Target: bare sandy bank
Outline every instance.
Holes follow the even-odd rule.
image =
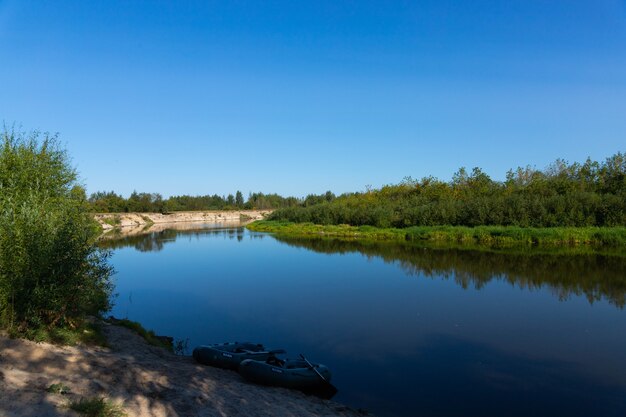
[[[102,213],[93,215],[105,231],[118,227],[122,228],[131,227],[139,227],[152,224],[177,223],[183,222],[198,223],[218,223],[239,222],[243,220],[258,220],[262,219],[269,214],[272,210],[236,210],[232,211],[210,211],[176,212],[167,214],[155,213]]]
[[[253,385],[246,382],[235,372],[198,365],[189,356],[177,356],[166,351],[149,345],[139,336],[125,328],[107,324],[104,329],[111,348],[87,347],[61,347],[43,343],[12,339],[0,334],[0,417],[18,417],[79,416],[67,407],[69,401],[102,396],[122,405],[129,416],[168,416],[172,417],[193,416],[363,416],[364,414],[334,402],[308,396],[291,390]],[[45,392],[53,383],[64,383],[72,391],[65,395]]]

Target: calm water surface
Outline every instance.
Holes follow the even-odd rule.
[[[209,228],[192,231],[163,231],[106,243],[113,248],[118,297],[112,314],[118,317],[135,320],[158,333],[189,340],[189,346],[227,341],[259,341],[271,348],[285,348],[293,356],[301,353],[330,367],[339,392],[335,400],[385,416],[626,416],[626,405],[626,258],[612,255],[505,254],[423,248],[396,244],[365,244],[320,240],[284,240],[239,228]]]

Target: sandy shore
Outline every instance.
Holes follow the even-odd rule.
[[[246,382],[235,372],[197,365],[190,356],[177,356],[162,349],[150,346],[142,338],[126,328],[106,324],[104,330],[111,348],[89,347],[65,347],[8,338],[0,333],[0,417],[18,417],[79,416],[66,407],[70,401],[103,396],[122,405],[129,416],[250,416],[363,416],[364,414],[334,402],[308,396],[291,390],[253,385]],[[72,391],[65,395],[45,392],[54,383],[63,383]]]
[[[217,224],[222,223],[239,222],[243,220],[261,220],[273,210],[234,210],[232,211],[209,211],[187,212],[174,212],[169,214],[153,213],[113,213],[95,214],[94,217],[105,231],[116,228],[140,227],[150,225],[181,223],[187,222],[194,223]]]

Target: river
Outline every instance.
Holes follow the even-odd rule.
[[[283,239],[233,226],[206,225],[193,230],[166,230],[102,242],[113,251],[117,295],[112,315],[141,322],[145,327],[187,342],[191,350],[196,345],[230,341],[259,341],[271,348],[285,348],[293,358],[301,353],[330,367],[339,392],[334,400],[384,416],[626,416],[626,255],[532,251],[505,253],[422,247],[410,244],[345,242],[317,239]]]

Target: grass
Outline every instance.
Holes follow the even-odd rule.
[[[125,417],[127,414],[121,405],[113,403],[113,402],[102,397],[97,398],[83,399],[69,403],[69,409],[76,411],[78,413],[88,417]]]
[[[246,214],[242,213],[240,213],[240,221],[245,222],[243,221],[248,221],[252,219],[252,217]]]
[[[107,224],[113,227],[118,227],[121,223],[121,218],[119,214],[116,214],[111,217],[106,217],[102,218],[102,221]]]
[[[588,245],[593,246],[626,246],[626,228],[568,227],[540,228],[523,228],[512,226],[480,226],[472,228],[462,227],[443,226],[441,227],[413,227],[406,230],[407,240],[413,240],[440,241],[454,243],[466,243],[494,247],[525,246],[567,246],[571,247]]]
[[[260,220],[245,226],[250,230],[254,231],[275,233],[279,235],[296,236],[319,236],[336,237],[352,239],[391,240],[405,240],[405,232],[400,229],[383,229],[370,226],[328,225],[318,225],[311,223],[298,223]]]
[[[112,317],[108,320],[113,324],[127,328],[133,331],[145,339],[147,343],[154,346],[163,348],[171,352],[175,352],[173,342],[164,337],[160,337],[154,333],[154,331],[145,329],[140,323],[126,319],[116,319]]]
[[[64,395],[68,394],[72,391],[71,390],[68,386],[62,383],[54,383],[56,384],[51,384],[46,390],[46,392],[55,394]]]
[[[524,228],[512,226],[480,226],[476,227],[446,226],[411,227],[406,229],[388,228],[378,228],[370,226],[330,225],[318,225],[310,223],[297,223],[260,220],[245,226],[252,231],[275,233],[280,236],[297,237],[330,237],[351,240],[369,240],[414,241],[490,247],[543,246],[563,246],[572,247],[584,245],[603,247],[626,247],[626,227],[603,228],[589,227]]]
[[[152,226],[154,223],[154,221],[147,216],[143,215],[140,215],[141,218],[146,222],[146,226]]]
[[[23,329],[15,328],[9,328],[9,337],[28,339],[39,343],[44,342],[59,345],[74,346],[80,344],[102,346],[107,346],[107,341],[102,331],[101,325],[97,322],[86,321],[80,325],[72,327],[68,326],[63,327],[49,328],[43,326],[36,328]]]

